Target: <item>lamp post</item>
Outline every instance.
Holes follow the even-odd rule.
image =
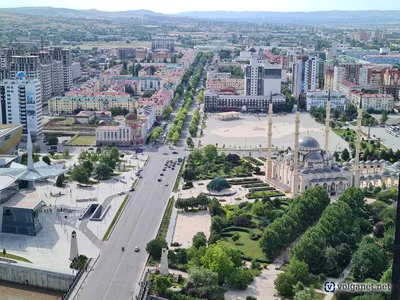
[[[400,300],[400,255],[399,257],[400,249],[400,230],[398,226],[400,226],[400,175],[399,173],[398,184],[398,191],[397,204],[395,233],[395,245],[393,254],[392,277],[392,279],[391,300]]]

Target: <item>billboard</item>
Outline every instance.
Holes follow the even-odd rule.
[[[27,121],[27,126],[29,130],[35,131],[37,130],[37,126],[36,107],[36,102],[35,91],[27,90],[26,93],[26,101]]]

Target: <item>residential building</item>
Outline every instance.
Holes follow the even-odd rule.
[[[71,64],[72,80],[75,81],[83,76],[82,75],[82,70],[81,63],[79,62],[74,62]]]
[[[134,48],[119,48],[117,49],[118,53],[118,59],[123,60],[134,58],[135,58],[136,53],[136,49]]]
[[[51,84],[52,82],[52,95],[55,96],[61,95],[64,91],[64,81],[63,68],[64,70],[63,63],[60,61],[53,61],[51,64],[51,69],[52,79]]]
[[[71,54],[71,50],[69,49],[64,49],[60,47],[55,47],[51,49],[49,49],[49,52],[53,60],[60,61],[63,63],[63,87],[66,92],[72,88],[73,79],[72,81]]]
[[[206,85],[206,89],[213,90],[217,90],[229,88],[233,88],[242,94],[244,91],[245,80],[244,79],[234,78],[223,78],[225,79],[221,79],[207,80]]]
[[[62,113],[69,114],[73,114],[76,109],[89,110],[100,111],[105,110],[109,110],[114,107],[125,108],[132,112],[138,107],[138,103],[137,99],[129,97],[107,96],[57,96],[50,99],[49,102],[48,109],[50,114],[58,114]]]
[[[315,91],[317,82],[317,58],[313,56],[298,56],[293,64],[292,71],[293,76],[292,83],[292,92],[297,96],[308,91]]]
[[[237,95],[232,91],[219,92],[215,91],[207,90],[204,93],[204,109],[206,112],[225,111],[242,111],[265,112],[268,110],[268,106],[271,96],[258,95],[254,96],[241,95]],[[272,103],[280,103],[285,102],[285,97],[279,94],[274,94],[276,95],[272,95]]]
[[[324,90],[334,90],[334,69],[332,68],[328,68],[325,73],[324,80]]]
[[[280,94],[281,90],[282,70],[280,65],[273,65],[266,62],[262,63],[256,60],[252,60],[249,66],[246,67],[245,74],[245,95],[250,96],[266,96],[271,94]]]
[[[12,56],[11,59],[10,70],[10,74],[11,78],[15,78],[17,73],[19,72],[23,72],[26,74],[27,78],[33,79],[35,78],[40,79],[41,75],[40,63],[39,58],[38,56],[28,55],[21,55],[17,56]]]
[[[396,69],[385,69],[387,70],[383,70],[383,81],[380,90],[381,93],[390,94],[395,98],[393,99],[399,100],[400,96],[400,70]]]
[[[155,108],[155,116],[158,117],[162,117],[164,111],[169,105],[170,107],[173,97],[173,92],[169,90],[162,89],[153,94],[151,98],[139,98],[139,104],[145,106],[149,105]]]
[[[392,111],[394,108],[394,98],[392,95],[384,94],[367,94],[360,91],[352,91],[350,94],[349,101],[359,108],[361,102],[361,106],[364,111],[370,110],[381,111]]]
[[[5,79],[0,85],[0,124],[22,124],[23,128],[23,136],[26,137],[29,129],[34,140],[38,139],[42,134],[43,127],[42,120],[42,100],[41,85],[39,79],[27,79],[25,72],[18,72],[15,79]]]
[[[156,112],[153,106],[149,105],[145,105],[147,106],[142,106],[137,109],[138,114],[138,118],[143,121],[146,121],[147,127],[147,129],[148,133],[153,126],[156,121]]]
[[[361,87],[354,83],[346,80],[339,84],[339,91],[343,93],[345,96],[347,100],[349,100],[351,92],[354,91],[361,91]]]
[[[109,81],[111,85],[111,86],[116,85],[131,85],[135,92],[135,94],[142,92],[152,91],[161,89],[161,79],[156,77],[135,77],[122,75],[120,76],[115,76],[110,78]]]
[[[174,52],[174,45],[175,41],[173,38],[167,37],[153,37],[152,40],[152,50],[153,52],[157,50],[167,50],[172,53]]]
[[[344,94],[344,93],[336,91],[329,91],[331,92],[324,90],[326,91],[311,91],[307,92],[306,107],[307,111],[308,111],[313,107],[326,107],[326,104],[328,100],[328,96],[330,92],[330,96],[331,108],[334,109],[341,111],[344,111],[346,107],[346,98]]]
[[[352,82],[356,84],[359,84],[360,73],[360,69],[362,66],[361,64],[353,63],[342,63],[338,66],[334,66],[334,90],[339,90],[339,86],[342,82],[346,80],[350,82]]]

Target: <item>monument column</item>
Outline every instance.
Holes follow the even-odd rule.
[[[328,99],[326,107],[326,111],[325,130],[325,138],[324,149],[327,154],[329,150],[329,140],[330,122],[330,113],[331,109],[330,96],[330,91],[329,89],[328,95]]]
[[[299,101],[298,101],[296,114],[295,121],[295,131],[294,136],[295,134],[294,144],[293,173],[293,196],[297,196],[298,192],[298,167],[299,147],[299,137],[300,131],[299,133],[300,118],[299,105]]]
[[[166,248],[162,248],[161,263],[160,274],[163,276],[167,276],[169,275],[168,258],[168,249]]]

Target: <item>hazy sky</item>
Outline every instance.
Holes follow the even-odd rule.
[[[133,0],[69,0],[65,1],[45,0],[0,0],[0,7],[46,6],[79,9],[95,9],[109,11],[115,11],[145,9],[163,13],[174,13],[186,11],[211,11],[216,10],[239,11],[306,11],[329,10],[400,10],[400,1],[396,0],[382,0],[378,1],[368,0],[333,0],[329,1],[317,0],[260,0],[246,1],[224,0],[204,0],[200,1],[192,0],[153,0],[149,1]]]

